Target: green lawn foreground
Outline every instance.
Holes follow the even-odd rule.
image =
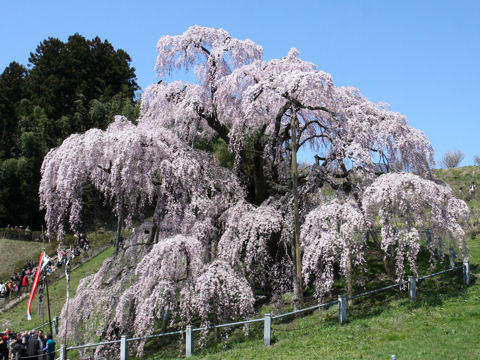
[[[252,328],[249,336],[243,336],[239,328],[232,333],[227,341],[223,343],[210,342],[205,349],[195,348],[194,359],[371,359],[391,359],[391,355],[395,354],[398,360],[411,359],[480,359],[480,281],[478,277],[480,273],[480,239],[471,239],[469,245],[472,255],[472,283],[468,288],[463,283],[461,271],[426,280],[417,285],[417,301],[410,304],[406,292],[387,292],[383,295],[360,299],[348,311],[348,324],[339,325],[337,319],[337,305],[327,310],[316,310],[312,315],[299,319],[284,322],[274,321],[272,325],[274,344],[268,348],[263,345],[263,323]],[[177,352],[171,348],[159,349],[157,353],[144,357],[148,359],[165,359],[180,355],[184,348],[183,343],[177,347]]]
[[[38,316],[38,295],[36,295],[32,307],[32,321],[27,321],[27,299],[22,301],[12,309],[0,315],[0,329],[3,330],[7,327],[15,331],[29,330],[35,328],[43,323],[43,319]],[[70,278],[70,297],[72,298],[76,295],[76,290],[81,279],[89,275],[96,273],[106,259],[113,255],[114,251],[113,247],[110,247],[76,269],[72,271]],[[66,288],[67,286],[65,278],[49,285],[49,291],[52,317],[59,316],[66,299]],[[45,306],[44,311],[45,317],[45,321],[48,321],[48,311],[46,305],[46,292],[45,295]],[[56,271],[64,271],[63,267]]]
[[[55,253],[58,243],[46,243],[27,241],[0,239],[0,262],[1,266],[0,275],[0,280],[4,281],[12,277],[14,272],[19,272],[29,259],[33,261],[35,267],[38,262],[39,257],[45,247],[47,254]],[[28,253],[28,256],[24,255]]]

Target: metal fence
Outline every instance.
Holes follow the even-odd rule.
[[[408,289],[408,297],[410,301],[415,301],[417,292],[417,282],[443,274],[461,269],[463,269],[463,281],[465,285],[470,285],[470,265],[467,259],[461,266],[453,266],[449,269],[419,277],[410,276],[407,281],[390,285],[384,287],[354,295],[350,297],[340,295],[337,300],[333,300],[325,303],[319,304],[302,309],[273,316],[270,314],[266,314],[261,318],[247,320],[223,324],[212,326],[207,329],[214,329],[230,327],[260,322],[264,323],[264,346],[270,346],[272,342],[272,322],[278,319],[322,308],[327,308],[338,303],[338,323],[343,324],[347,323],[348,301],[375,294],[391,289],[407,285]],[[140,337],[129,338],[123,334],[120,339],[102,342],[68,347],[62,343],[60,350],[57,350],[60,354],[59,360],[67,360],[68,351],[77,350],[95,347],[112,344],[120,344],[120,360],[128,360],[128,343],[134,341],[143,340],[160,337],[185,334],[185,353],[186,357],[190,357],[194,351],[194,333],[200,331],[207,330],[202,327],[195,328],[191,325],[187,325],[185,330],[161,333]]]

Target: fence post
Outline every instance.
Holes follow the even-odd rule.
[[[53,334],[55,337],[58,333],[58,317],[54,317],[52,321],[53,323]]]
[[[121,337],[120,348],[120,360],[128,360],[128,350],[127,337],[126,335],[122,335]]]
[[[338,320],[340,324],[345,324],[347,321],[347,300],[346,296],[341,295],[338,297],[339,307]]]
[[[264,317],[264,345],[266,346],[270,346],[271,344],[271,314],[265,314]]]
[[[190,357],[193,353],[194,349],[194,341],[193,337],[192,326],[191,325],[187,325],[186,330],[186,357]]]
[[[409,276],[408,279],[408,296],[410,301],[412,302],[416,300],[416,277],[414,276]]]
[[[65,345],[66,344],[62,344],[61,346],[60,353],[60,360],[67,360],[67,349]]]
[[[464,259],[463,266],[463,271],[464,283],[467,285],[471,284],[470,283],[470,266],[469,261],[468,259]]]

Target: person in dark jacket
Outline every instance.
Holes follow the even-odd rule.
[[[22,344],[22,339],[19,337],[18,339],[13,341],[11,344],[11,348],[13,356],[13,360],[21,360],[25,355],[25,347],[23,343]]]
[[[2,334],[0,337],[0,360],[8,360],[8,336]]]
[[[38,339],[38,334],[34,333],[36,334],[31,334],[27,341],[26,350],[27,354],[26,355],[31,357],[36,356],[37,356],[39,351],[40,347]]]

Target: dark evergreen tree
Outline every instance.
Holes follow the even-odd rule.
[[[102,41],[99,37],[89,40],[78,34],[74,34],[65,42],[55,38],[49,38],[41,42],[29,57],[29,69],[13,61],[0,76],[0,227],[10,224],[39,227],[43,219],[38,210],[38,187],[40,179],[40,168],[43,157],[49,149],[57,146],[72,133],[83,132],[93,127],[104,128],[112,121],[114,115],[123,114],[132,120],[138,115],[138,106],[135,102],[135,93],[139,88],[136,82],[135,69],[130,66],[131,58],[125,51],[113,47],[107,40]]]

